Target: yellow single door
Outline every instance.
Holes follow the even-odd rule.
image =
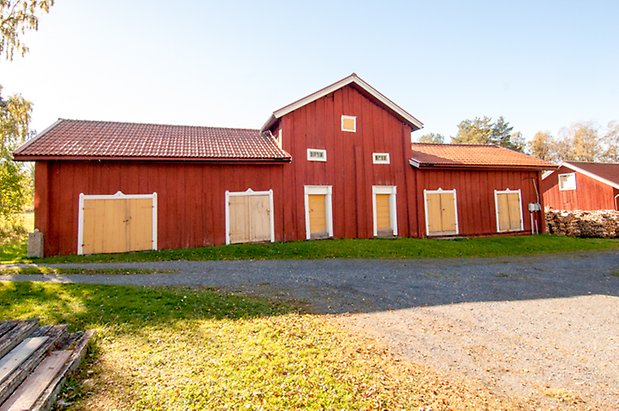
[[[393,235],[391,215],[390,198],[390,194],[375,194],[376,217],[377,233],[380,236],[389,236]]]
[[[249,241],[256,242],[269,241],[271,240],[270,207],[270,199],[268,195],[257,195],[249,197],[249,212],[250,216],[249,220],[250,224],[250,236]]]
[[[249,204],[249,196],[230,196],[229,201],[229,216],[230,220],[229,224],[230,238],[230,243],[242,243],[250,241],[250,218],[248,210]]]
[[[442,232],[446,234],[457,234],[457,227],[455,203],[455,193],[440,193],[441,201]]]
[[[126,229],[126,251],[148,250],[153,248],[153,201],[149,198],[140,198],[136,199],[129,199],[125,200],[127,209],[126,220],[127,220]]]
[[[326,195],[322,194],[309,194],[308,197],[309,217],[310,231],[310,238],[323,238],[328,237],[326,203]]]

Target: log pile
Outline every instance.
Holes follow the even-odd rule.
[[[611,238],[619,238],[619,211],[609,210],[575,211],[570,211],[547,209],[545,215],[547,225],[547,229],[550,234],[564,235],[576,237]]]

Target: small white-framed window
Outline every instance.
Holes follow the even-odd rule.
[[[510,190],[509,188],[505,190],[494,190],[495,198],[496,221],[497,227],[497,232],[524,231],[523,220],[523,213],[521,195],[521,190]]]
[[[307,160],[310,161],[315,161],[326,162],[327,160],[327,153],[325,149],[312,149],[308,148],[307,151]]]
[[[376,237],[390,237],[398,235],[397,226],[397,219],[396,196],[397,191],[396,186],[372,186],[373,216],[373,235]]]
[[[345,115],[341,115],[341,130],[347,132],[356,132],[356,116]]]
[[[333,237],[332,195],[332,186],[304,186],[305,215],[306,231],[306,239],[317,239]]]
[[[564,174],[558,174],[559,190],[561,191],[572,190],[576,190],[576,174],[574,173],[568,173]]]
[[[373,164],[390,164],[390,154],[388,153],[373,153]]]

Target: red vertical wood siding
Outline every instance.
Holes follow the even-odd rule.
[[[521,198],[524,232],[531,232],[531,219],[528,210],[528,204],[538,202],[533,180],[539,186],[539,173],[535,171],[501,170],[478,170],[464,169],[462,170],[417,170],[419,198],[419,215],[422,220],[422,236],[426,236],[425,223],[425,205],[423,201],[423,191],[440,189],[449,190],[456,189],[459,235],[486,235],[497,234],[496,209],[494,194],[494,190],[521,190]],[[534,215],[541,233],[543,228],[543,219],[540,213],[536,213]]]
[[[575,172],[576,176],[576,190],[559,190],[558,175],[561,174],[573,173],[574,171],[568,167],[562,166],[544,179],[542,183],[542,189],[546,205],[555,209],[562,210],[611,210],[616,209],[616,203],[614,198],[618,190],[610,186],[581,173]]]
[[[522,189],[524,231],[531,231],[527,203],[536,201],[532,179],[539,181],[539,171],[417,170],[407,163],[412,156],[410,127],[368,98],[353,85],[349,85],[283,116],[273,127],[273,135],[282,130],[283,148],[291,154],[293,162],[282,164],[223,164],[180,162],[102,161],[43,161],[36,164],[35,225],[45,234],[45,255],[74,254],[77,250],[79,194],[114,194],[119,191],[128,194],[158,193],[158,245],[160,249],[207,246],[225,243],[225,191],[273,190],[275,240],[279,241],[302,240],[306,237],[304,185],[332,185],[332,208],[334,236],[340,238],[367,238],[373,235],[372,185],[396,186],[398,235],[402,237],[425,237],[425,225],[423,189],[457,189],[459,229],[462,235],[495,234],[496,230],[494,190]],[[357,129],[355,133],[341,131],[341,115],[352,115],[357,117]],[[327,162],[307,162],[307,148],[327,150]],[[390,165],[373,164],[373,152],[390,153]]]
[[[204,246],[225,243],[225,191],[244,191],[250,188],[255,191],[274,190],[274,207],[278,216],[284,209],[284,196],[281,185],[281,176],[284,165],[213,165],[194,163],[186,163],[67,161],[37,162],[35,175],[37,188],[35,226],[45,234],[45,255],[76,254],[77,248],[79,194],[114,194],[119,191],[128,194],[158,193],[158,244],[160,249]],[[276,219],[275,227],[277,239],[283,238],[283,225]],[[237,169],[243,172],[242,178],[236,173]]]
[[[283,148],[291,154],[293,162],[291,167],[284,167],[284,180],[288,182],[286,193],[287,200],[293,210],[294,216],[286,216],[285,221],[292,225],[285,230],[283,240],[305,239],[304,185],[332,185],[334,237],[342,238],[367,238],[373,236],[373,218],[372,185],[397,186],[398,231],[400,236],[415,236],[417,227],[415,219],[408,218],[411,206],[409,202],[410,194],[407,180],[413,178],[413,171],[408,163],[411,156],[411,128],[381,107],[371,101],[353,86],[349,85],[285,115],[279,122],[283,139]],[[306,148],[327,149],[327,162],[308,162]],[[355,133],[341,131],[341,115],[357,116]],[[390,165],[373,164],[373,152],[386,152],[390,154]]]

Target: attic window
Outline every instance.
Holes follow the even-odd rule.
[[[559,174],[558,176],[559,186],[559,190],[561,191],[572,190],[576,190],[576,177],[575,173],[570,173],[566,174]]]
[[[356,132],[356,116],[342,115],[341,118],[341,130],[347,132]]]
[[[390,164],[390,157],[389,153],[373,153],[373,164]]]
[[[327,155],[326,150],[322,149],[307,149],[307,160],[310,161],[315,161],[326,162],[327,160]]]

